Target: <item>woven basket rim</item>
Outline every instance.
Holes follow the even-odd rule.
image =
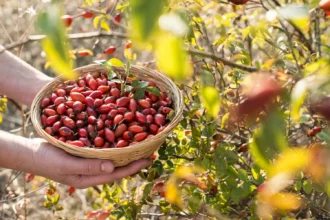
[[[82,151],[87,153],[104,152],[111,152],[126,151],[128,152],[133,151],[139,148],[143,148],[146,143],[151,142],[155,142],[163,138],[169,134],[177,125],[182,117],[183,109],[183,97],[181,92],[174,82],[166,76],[158,71],[141,66],[135,65],[131,65],[131,69],[135,69],[136,70],[141,69],[145,69],[149,71],[155,72],[162,75],[177,91],[179,95],[179,108],[175,109],[175,115],[165,129],[161,132],[150,138],[146,139],[142,141],[126,147],[122,148],[98,148],[80,147],[60,141],[48,134],[43,130],[41,125],[38,121],[36,117],[40,117],[40,115],[36,115],[36,108],[40,108],[37,98],[34,99],[32,104],[31,111],[31,117],[32,123],[34,127],[42,138],[46,137],[57,143],[60,143],[66,147],[78,151]],[[106,67],[102,66],[98,64],[91,64],[74,69],[75,72],[107,71]],[[45,97],[45,92],[45,88],[56,81],[64,81],[62,75],[56,77],[39,91],[36,97],[40,96]],[[114,71],[123,71],[125,67],[112,67]],[[96,70],[88,70],[94,68]]]

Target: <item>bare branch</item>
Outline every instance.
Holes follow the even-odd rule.
[[[213,53],[208,53],[203,51],[191,49],[188,49],[187,51],[188,53],[201,56],[213,59],[221,62],[228,66],[235,68],[236,68],[249,72],[255,72],[259,70],[256,67],[244,65],[238,64],[234,62],[216,55],[212,54]]]

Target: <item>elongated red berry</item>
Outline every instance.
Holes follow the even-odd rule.
[[[111,46],[106,49],[104,51],[105,54],[111,54],[115,52],[116,51],[116,47],[112,46]]]
[[[33,180],[35,176],[34,174],[28,173],[27,173],[25,177],[26,182],[29,182]]]
[[[130,131],[134,133],[134,134],[144,132],[144,128],[141,126],[137,125],[133,125],[133,126],[128,127],[128,131]]]
[[[131,140],[133,137],[134,136],[132,132],[130,131],[125,131],[123,134],[123,138],[126,140]]]
[[[65,102],[65,98],[63,97],[57,97],[54,102],[54,103],[57,107],[58,105]]]
[[[80,137],[82,138],[79,138],[80,141],[84,143],[84,145],[89,147],[90,146],[92,145],[88,139],[86,138]]]
[[[46,126],[47,122],[46,123],[47,119],[47,116],[43,114],[41,117],[41,122],[42,126]]]
[[[104,139],[101,137],[97,137],[94,139],[94,143],[95,147],[102,147],[104,144]]]
[[[73,17],[69,15],[65,15],[61,16],[61,18],[63,22],[66,27],[70,27],[72,23],[73,19]]]
[[[97,117],[97,115],[95,111],[93,111],[95,110],[90,107],[87,107],[86,112],[88,115],[88,116],[92,116]]]
[[[55,110],[51,109],[44,109],[43,113],[48,116],[52,116],[57,114]]]
[[[129,102],[130,102],[130,98],[126,97],[122,97],[116,100],[116,102],[117,106],[120,107],[124,107],[128,106]]]
[[[98,108],[99,107],[103,104],[103,100],[98,98],[96,98],[94,102],[94,108]]]
[[[80,113],[83,109],[83,104],[79,101],[75,101],[72,108],[73,108],[73,110],[76,114]]]
[[[60,121],[58,121],[54,123],[52,127],[53,132],[58,132],[60,127],[62,126],[62,122]]]
[[[137,121],[138,122],[144,124],[146,123],[146,119],[145,115],[141,114],[143,113],[137,112],[135,113],[135,117]]]
[[[128,49],[132,47],[132,41],[128,40],[129,41],[126,41],[125,45],[125,49]]]
[[[74,145],[78,147],[84,147],[84,143],[79,140],[76,140],[72,141],[67,141],[67,143]]]
[[[73,106],[74,101],[72,100],[67,100],[69,101],[65,101],[64,105],[65,103],[65,107],[66,105],[68,108],[72,108]]]
[[[83,17],[88,19],[93,17],[94,16],[94,12],[86,11],[82,13],[82,15]]]
[[[62,103],[58,105],[56,110],[58,114],[62,115],[66,113],[67,109],[64,103]]]
[[[54,135],[54,133],[52,127],[46,127],[45,130],[45,132],[52,136]]]
[[[53,115],[55,116],[51,116],[46,119],[46,125],[51,126],[57,121],[59,120],[59,116],[57,115]]]
[[[119,148],[125,147],[129,145],[129,142],[126,140],[122,140],[118,141],[116,146]]]
[[[52,93],[51,96],[51,102],[52,100],[53,104],[57,97],[58,99],[58,96],[54,93]]]
[[[51,102],[50,98],[44,98],[41,103],[41,107],[44,108],[46,108],[49,104],[50,106]]]
[[[141,133],[137,133],[134,137],[134,141],[135,141],[139,142],[145,140],[148,135],[148,133],[147,132],[143,132]]]
[[[90,98],[89,96],[85,98],[85,101],[86,105],[92,108],[94,108],[94,104],[95,100],[91,97]]]
[[[98,87],[97,90],[103,93],[107,93],[110,89],[110,87],[105,85],[102,85]]]
[[[59,134],[64,137],[67,137],[72,135],[73,133],[71,129],[67,127],[64,126],[59,129]]]
[[[97,122],[97,118],[94,116],[89,116],[88,119],[88,123],[92,125],[93,125]]]
[[[142,114],[146,115],[151,114],[151,109],[149,108],[147,108],[143,110],[142,113]]]
[[[110,95],[115,97],[118,98],[120,97],[120,90],[117,88],[112,88],[110,91]]]
[[[57,90],[56,93],[58,97],[65,97],[66,95],[66,91],[65,90],[60,88],[60,89]]]
[[[76,92],[72,92],[71,91],[70,96],[73,101],[79,101],[83,103],[85,102],[85,96],[80,93]]]
[[[90,98],[91,97],[94,99],[98,98],[102,98],[102,92],[98,90],[94,91],[90,94]]]
[[[85,120],[89,117],[88,116],[86,112],[81,112],[77,114],[76,115],[76,119],[81,120]]]
[[[76,124],[77,128],[80,128],[84,126],[85,124],[84,120],[79,119],[79,120],[76,121]]]
[[[78,56],[83,57],[91,55],[90,54],[90,52],[86,50],[80,50],[79,52],[78,50],[78,54],[77,52]]]
[[[115,136],[118,137],[122,136],[123,133],[127,130],[127,126],[124,124],[120,124],[120,126],[119,124],[115,130]]]
[[[135,116],[134,112],[128,112],[124,114],[125,121],[128,122],[132,122],[134,120]]]
[[[98,119],[96,123],[96,129],[99,130],[103,129],[104,127],[104,121],[102,119]]]
[[[108,128],[103,129],[105,130],[105,139],[109,142],[111,143],[115,141],[115,135],[113,131]]]
[[[150,114],[146,116],[146,123],[150,125],[151,124],[152,124],[154,120],[152,115]]]
[[[88,135],[88,133],[86,129],[84,128],[80,128],[78,131],[79,136],[82,137],[87,137]]]
[[[111,97],[107,97],[104,101],[105,104],[114,103],[115,103],[117,98],[113,96],[109,96]]]
[[[153,134],[157,134],[157,132],[159,128],[160,127],[154,124],[151,124],[149,127],[149,131]]]
[[[116,125],[120,123],[124,120],[124,116],[122,115],[116,115],[113,120],[113,124]]]
[[[71,129],[75,129],[76,128],[76,124],[75,123],[71,118],[67,117],[66,117],[62,119],[62,123],[67,127]]]
[[[118,114],[118,110],[114,109],[113,109],[109,112],[108,117],[108,119],[114,119],[117,114]]]
[[[114,16],[114,20],[116,23],[120,23],[121,19],[121,15],[122,14],[118,13]]]
[[[165,124],[165,119],[164,115],[160,114],[156,114],[154,117],[154,120],[155,124],[160,126]]]
[[[151,106],[150,102],[146,101],[148,100],[143,99],[139,99],[138,102],[139,106],[145,109],[152,107]]]
[[[168,107],[164,107],[162,108],[161,109],[161,113],[166,115],[167,114],[172,111],[173,111],[173,109]]]
[[[102,114],[109,113],[111,111],[112,107],[108,104],[104,104],[98,108],[97,111],[98,112]]]
[[[68,193],[70,196],[75,192],[75,188],[71,186],[69,186],[68,189]]]

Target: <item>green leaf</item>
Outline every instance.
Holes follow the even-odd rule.
[[[148,82],[144,81],[140,81],[138,85],[139,88],[144,88],[148,86],[150,84]]]
[[[165,5],[165,3],[168,1],[164,0],[151,1],[149,0],[130,0],[131,12],[131,23],[133,28],[131,29],[132,31],[131,35],[135,37],[138,41],[143,42],[148,42],[149,39],[154,32],[157,26],[158,20]]]
[[[322,131],[321,132],[317,134],[317,137],[322,140],[328,143],[329,145],[330,143],[330,134],[329,136],[328,132]]]
[[[56,211],[62,211],[64,209],[62,205],[57,205],[59,206],[56,206],[55,210],[56,208]]]
[[[136,90],[136,94],[135,92],[134,97],[136,100],[141,99],[144,97],[145,93],[143,89],[139,88]]]
[[[129,92],[133,90],[131,89],[134,87],[127,85],[126,85],[124,90],[125,92]]]
[[[114,72],[115,71],[109,70],[108,73],[108,79],[111,80],[118,75]]]
[[[207,86],[208,87],[203,87],[201,90],[200,95],[202,102],[203,105],[209,114],[215,118],[217,119],[220,108],[220,97],[218,91],[218,90],[213,87]]]
[[[269,166],[270,162],[278,153],[283,151],[289,148],[288,143],[285,137],[284,132],[285,127],[284,122],[284,117],[281,113],[277,111],[271,112],[266,121],[263,122],[261,127],[255,130],[253,136],[252,143],[250,143],[250,151],[253,158],[258,165],[262,168],[267,169]]]
[[[152,181],[151,183],[147,183],[144,188],[143,191],[143,199],[147,199],[148,195],[149,196],[152,189],[154,183]]]
[[[310,194],[312,190],[313,187],[312,186],[311,182],[306,180],[303,182],[303,183],[302,187],[305,193],[306,192],[308,194]]]
[[[116,58],[113,58],[108,61],[109,62],[113,65],[111,66],[115,66],[124,67],[124,63],[120,60]]]
[[[132,86],[135,88],[139,85],[139,81],[137,80],[133,80],[132,82]]]
[[[306,81],[304,80],[300,80],[295,86],[292,92],[291,99],[291,110],[292,118],[296,121],[298,122],[300,118],[300,110],[307,96],[307,88]]]
[[[229,112],[227,113],[222,117],[221,124],[221,129],[225,128],[226,125],[228,121],[230,113]]]
[[[159,69],[169,76],[175,79],[182,80],[192,75],[192,65],[188,62],[186,53],[184,49],[184,42],[182,38],[167,33],[163,33],[157,38],[156,51],[156,55]]]
[[[111,81],[116,83],[121,84],[123,81],[119,79],[112,79]]]
[[[154,87],[149,86],[151,87],[146,87],[145,89],[146,91],[151,93],[157,96],[160,96],[160,92],[158,88]]]
[[[42,45],[47,57],[48,61],[52,63],[52,67],[57,74],[63,76],[63,78],[73,80],[78,78],[78,74],[73,71],[73,63],[70,58],[69,53],[70,47],[63,22],[60,17],[62,11],[55,5],[49,7],[47,11],[40,13],[37,19],[37,26],[46,37],[42,41]]]

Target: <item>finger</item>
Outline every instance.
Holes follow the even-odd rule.
[[[113,172],[115,167],[113,163],[112,162],[108,160],[92,159],[88,159],[72,157],[72,159],[71,160],[67,160],[66,165],[67,171],[64,171],[69,174],[92,175],[99,175],[111,173]]]
[[[126,166],[117,168],[110,174],[108,175],[100,175],[90,176],[92,175],[86,176],[80,176],[79,181],[76,185],[77,188],[86,188],[90,186],[93,186],[111,182],[129,176],[138,172],[142,169],[151,165],[153,160],[149,159],[143,159],[133,162]]]

